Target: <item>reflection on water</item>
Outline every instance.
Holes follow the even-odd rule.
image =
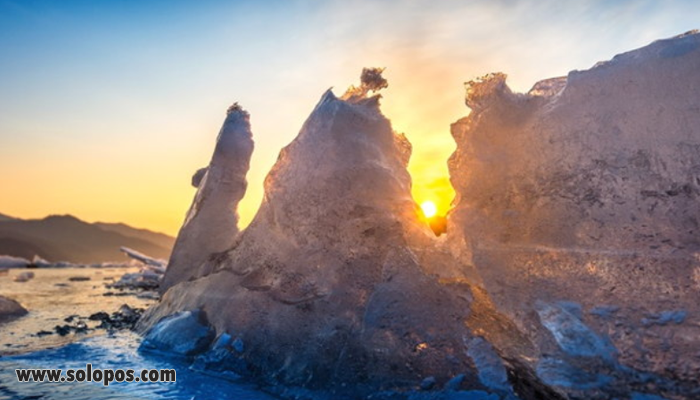
[[[134,332],[122,331],[112,336],[108,335],[97,336],[67,345],[57,349],[49,349],[31,353],[0,358],[0,399],[14,400],[25,399],[71,399],[80,400],[99,399],[225,399],[248,400],[273,400],[274,398],[259,391],[254,386],[213,377],[190,371],[186,364],[170,359],[152,356],[145,357],[137,351],[140,339]],[[93,368],[133,369],[137,372],[145,368],[151,369],[158,368],[176,369],[177,381],[173,383],[132,382],[114,383],[105,388],[102,383],[88,382],[54,383],[43,382],[18,383],[14,369],[19,368],[38,368],[85,369],[87,363],[92,363]]]
[[[133,295],[123,296],[104,296],[106,292],[119,292],[105,288],[105,284],[128,272],[135,272],[139,268],[67,268],[63,269],[34,269],[35,278],[27,282],[13,282],[14,277],[25,270],[12,270],[0,276],[0,294],[17,300],[29,311],[27,315],[0,326],[0,400],[41,399],[74,399],[78,400],[99,399],[218,399],[267,400],[273,398],[248,385],[201,374],[188,369],[188,365],[175,360],[143,355],[136,352],[141,338],[128,330],[110,334],[103,329],[91,330],[86,333],[71,333],[62,337],[54,332],[55,325],[66,325],[64,319],[72,315],[88,316],[99,311],[110,313],[117,311],[123,304],[138,308],[146,308],[153,300],[140,299]],[[91,362],[94,368],[135,369],[133,370],[171,368],[177,370],[177,382],[171,383],[113,383],[105,388],[101,383],[89,382],[56,383],[42,382],[18,383],[15,372],[16,368],[83,369]],[[41,337],[35,334],[41,330],[55,333]],[[70,277],[88,277],[86,281],[70,281]],[[86,321],[91,328],[98,325],[100,321]]]
[[[58,335],[54,331],[54,326],[67,324],[64,319],[72,315],[88,316],[99,311],[110,313],[117,311],[121,305],[126,304],[132,307],[147,308],[154,300],[139,299],[134,296],[104,296],[104,293],[119,291],[104,288],[105,284],[117,279],[127,272],[136,272],[138,268],[107,268],[101,269],[89,268],[33,269],[35,277],[27,282],[14,282],[13,278],[27,269],[14,269],[0,276],[0,294],[18,301],[29,311],[27,315],[7,323],[0,325],[0,355],[32,351],[59,346],[97,334],[104,334],[104,330],[92,331],[82,334],[69,334],[65,336]],[[91,279],[86,281],[69,281],[70,277],[86,277]],[[55,333],[37,337],[36,333],[43,330]],[[94,326],[100,323],[87,321]]]

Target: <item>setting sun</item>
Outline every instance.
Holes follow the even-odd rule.
[[[430,218],[434,217],[437,213],[437,208],[434,202],[430,201],[426,201],[421,204],[421,208],[423,213],[426,218]]]

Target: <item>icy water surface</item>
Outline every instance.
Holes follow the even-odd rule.
[[[134,332],[123,331],[113,335],[102,335],[89,338],[55,349],[49,349],[21,355],[7,356],[0,358],[0,399],[5,400],[36,399],[72,399],[76,400],[139,399],[220,399],[253,400],[273,400],[274,398],[247,384],[235,382],[206,375],[189,370],[187,365],[176,360],[149,355],[145,356],[136,351],[141,340]],[[113,383],[106,387],[102,383],[88,382],[56,383],[40,382],[18,383],[15,373],[15,368],[42,368],[85,369],[87,363],[91,363],[94,368],[133,369],[137,371],[144,369],[164,368],[176,370],[177,381],[173,383],[153,383],[149,382]]]
[[[146,308],[155,301],[104,287],[106,283],[118,280],[123,274],[139,270],[135,268],[88,268],[32,269],[36,277],[26,282],[14,282],[14,277],[28,269],[16,269],[0,275],[0,294],[17,300],[29,311],[27,315],[0,325],[0,400],[43,399],[107,400],[112,399],[219,399],[262,400],[274,399],[253,386],[191,371],[185,363],[173,359],[141,354],[137,351],[141,338],[133,332],[125,331],[110,333],[103,329],[95,329],[82,333],[70,333],[62,337],[54,331],[54,326],[66,324],[65,318],[74,315],[85,317],[97,312],[114,313],[124,304],[134,308]],[[19,383],[15,373],[17,368],[85,369],[88,362],[94,368],[132,369],[138,373],[142,369],[176,369],[177,381],[173,383],[115,382],[106,387],[102,383],[88,382],[57,383],[43,382]],[[71,276],[89,278],[82,281],[70,280]],[[95,327],[100,321],[86,321],[90,327]],[[40,331],[54,332],[46,335],[36,335]]]
[[[122,294],[117,290],[105,288],[105,284],[117,280],[125,273],[138,271],[137,267],[129,268],[54,268],[38,269],[12,269],[0,276],[0,294],[16,300],[29,311],[27,315],[0,325],[0,355],[16,354],[60,346],[98,334],[104,334],[103,330],[74,334],[62,336],[55,333],[42,336],[36,334],[41,331],[54,331],[55,326],[67,324],[64,319],[72,315],[88,316],[99,311],[110,313],[117,311],[121,305],[125,304],[135,308],[146,308],[155,301],[138,298],[134,295],[124,296],[104,295],[111,293]],[[23,272],[32,271],[36,277],[26,282],[15,282],[14,277]],[[85,281],[70,281],[75,277],[90,278]]]

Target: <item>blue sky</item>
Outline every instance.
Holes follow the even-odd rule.
[[[188,184],[191,173],[208,162],[226,107],[236,100],[250,111],[256,148],[249,177],[249,191],[240,208],[244,223],[252,218],[262,196],[262,181],[281,148],[292,139],[324,90],[333,85],[338,93],[357,81],[362,66],[384,66],[390,83],[382,107],[398,132],[405,132],[415,146],[411,169],[419,201],[435,196],[447,205],[446,160],[454,148],[448,125],[468,112],[463,102],[463,82],[492,71],[507,72],[511,87],[524,92],[539,79],[562,75],[573,69],[584,69],[615,54],[699,27],[700,1],[398,1],[70,1],[0,1],[0,165],[0,212],[23,217],[40,217],[50,213],[71,213],[88,220],[118,221],[175,233],[195,192]]]

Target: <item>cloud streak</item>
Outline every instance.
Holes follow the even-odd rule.
[[[179,226],[193,194],[188,182],[192,173],[208,161],[226,106],[237,100],[249,111],[257,148],[251,162],[249,192],[239,206],[243,223],[251,219],[261,200],[263,179],[283,145],[292,140],[323,91],[332,85],[340,95],[348,85],[357,83],[362,66],[388,67],[385,73],[390,85],[383,100],[383,111],[415,146],[411,166],[416,200],[449,196],[449,188],[436,189],[434,182],[445,182],[447,158],[454,149],[448,126],[465,113],[463,82],[488,72],[504,71],[515,90],[525,91],[538,80],[589,67],[620,52],[695,28],[700,2],[615,1],[431,1],[403,0],[346,2],[336,0],[235,3],[215,1],[109,5],[75,1],[22,3],[0,2],[0,149],[0,186],[13,194],[0,198],[0,211],[26,217],[69,211],[90,220],[118,220],[172,232]],[[43,197],[44,192],[61,193],[59,201]]]

